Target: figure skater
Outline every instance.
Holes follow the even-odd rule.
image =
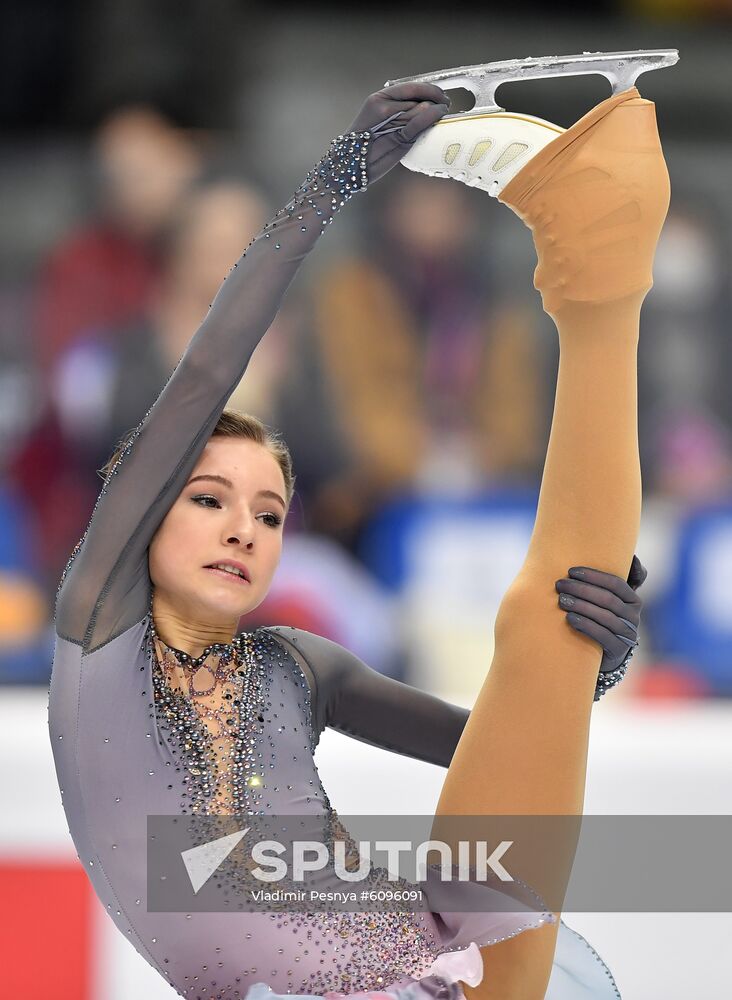
[[[590,712],[593,700],[622,675],[635,640],[641,603],[626,579],[638,530],[640,489],[636,435],[635,364],[638,318],[665,209],[667,182],[652,106],[631,90],[589,114],[559,141],[559,173],[544,194],[541,169],[523,192],[524,171],[512,183],[532,227],[538,211],[550,212],[556,222],[537,237],[546,305],[560,329],[561,357],[555,409],[535,528],[526,561],[499,610],[493,664],[471,713],[375,672],[338,644],[302,630],[275,626],[235,635],[240,617],[263,601],[278,562],[294,478],[286,447],[257,420],[224,409],[301,263],[342,206],[393,167],[419,135],[446,114],[445,92],[427,83],[388,87],[368,97],[350,130],[338,136],[292,198],[253,240],[230,274],[156,402],[111,459],[91,520],[60,578],[55,611],[56,644],[49,703],[49,728],[63,803],[80,860],[110,917],[143,957],[185,998],[236,998],[271,990],[286,994],[371,993],[421,1000],[462,983],[471,1000],[541,997],[566,1000],[620,996],[609,972],[593,950],[553,914],[460,913],[464,887],[453,882],[449,913],[153,913],[147,906],[147,816],[333,812],[312,757],[325,725],[388,749],[449,768],[436,815],[581,814]],[[562,257],[547,259],[545,247],[556,235],[575,264],[583,236],[572,231],[567,201],[575,197],[570,175],[575,149],[604,165],[597,183],[605,200],[617,199],[615,164],[631,170],[636,212],[624,283],[604,282],[592,265],[564,272]],[[636,586],[645,573],[634,559]]]

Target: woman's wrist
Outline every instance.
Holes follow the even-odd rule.
[[[448,109],[449,99],[441,89],[430,84],[418,83],[386,87],[368,98],[348,131],[332,139],[325,154],[309,172],[290,200],[249,244],[264,242],[294,263],[298,263],[341,208],[359,191],[365,191],[370,182],[381,177],[399,162],[420,134],[441,118]]]
[[[365,191],[368,185],[367,156],[372,134],[367,130],[339,135],[331,141],[325,153],[309,172],[289,200],[263,228],[252,243],[267,240],[274,251],[305,248],[313,243],[331,222],[336,213],[359,191]]]

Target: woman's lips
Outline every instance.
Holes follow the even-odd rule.
[[[227,578],[230,581],[240,585],[247,585],[250,583],[244,577],[222,570],[210,567],[204,567],[209,571],[221,577]]]

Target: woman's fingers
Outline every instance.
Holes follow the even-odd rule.
[[[621,647],[625,650],[637,642],[637,628],[630,620],[595,604],[572,596],[566,592],[560,594],[558,602],[561,609],[589,619],[610,632],[621,641]]]
[[[448,108],[451,100],[440,88],[426,84],[400,84],[372,93],[364,103],[351,130],[359,130],[373,126],[391,116],[401,113],[403,119],[416,109],[433,108],[437,106]],[[445,113],[444,108],[441,114]]]
[[[636,646],[642,603],[630,583],[615,575],[585,567],[571,567],[567,578],[556,581],[555,588],[559,594],[558,602],[561,609],[567,612],[567,622],[574,630],[582,633],[596,641],[604,652],[600,672],[612,671],[627,658],[628,650]],[[634,558],[633,567],[637,569],[635,579],[644,580],[639,571],[645,568]]]
[[[400,161],[416,138],[444,115],[449,110],[449,98],[440,88],[427,84],[399,84],[371,94],[365,101],[356,118],[347,131],[356,132],[367,130],[372,134],[372,140],[367,156],[367,169],[370,182],[377,180]]]
[[[368,151],[367,168],[370,182],[377,180],[400,162],[414,141],[449,110],[446,104],[423,101],[405,109],[394,111],[401,106],[395,102],[390,103],[377,95],[371,95],[350,131],[358,131],[367,127],[373,136]]]
[[[576,602],[582,601],[588,604],[607,611],[619,619],[626,619],[637,625],[640,620],[641,604],[625,602],[614,594],[604,588],[569,579],[564,579],[555,582],[555,590],[560,594],[566,595]],[[566,608],[573,605],[565,605]]]
[[[623,643],[613,632],[588,617],[573,612],[567,615],[567,621],[570,627],[594,640],[600,645],[612,665],[609,669],[614,667],[625,658],[628,648],[627,644]]]
[[[394,136],[399,142],[410,144],[425,130],[437,122],[449,110],[446,104],[433,104],[429,102],[424,102],[416,106],[413,112],[406,112],[409,120]]]
[[[640,599],[633,588],[629,585],[627,581],[618,576],[586,567],[571,567],[568,572],[568,576],[581,582],[589,584],[609,591],[626,603],[640,603]]]
[[[628,577],[628,583],[635,592],[644,582],[648,576],[648,572],[636,555],[634,555]]]
[[[411,83],[394,84],[375,93],[392,101],[410,101],[417,102],[428,101],[439,104],[443,103],[449,105],[450,101],[449,97],[442,89],[435,85],[426,83],[417,82]]]

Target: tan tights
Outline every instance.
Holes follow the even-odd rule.
[[[435,816],[468,815],[581,815],[583,807],[590,716],[601,653],[599,645],[571,630],[558,610],[554,584],[574,564],[626,576],[639,532],[641,485],[637,436],[637,349],[640,307],[651,284],[652,257],[668,206],[669,185],[655,121],[655,108],[633,88],[602,103],[542,151],[506,186],[501,197],[532,229],[538,255],[535,283],[559,331],[560,359],[554,413],[535,526],[525,562],[501,604],[495,627],[495,654],[447,774]],[[477,987],[462,986],[469,1000],[539,1000],[544,997],[552,966],[558,923],[530,930],[504,942],[482,948],[484,979]]]

